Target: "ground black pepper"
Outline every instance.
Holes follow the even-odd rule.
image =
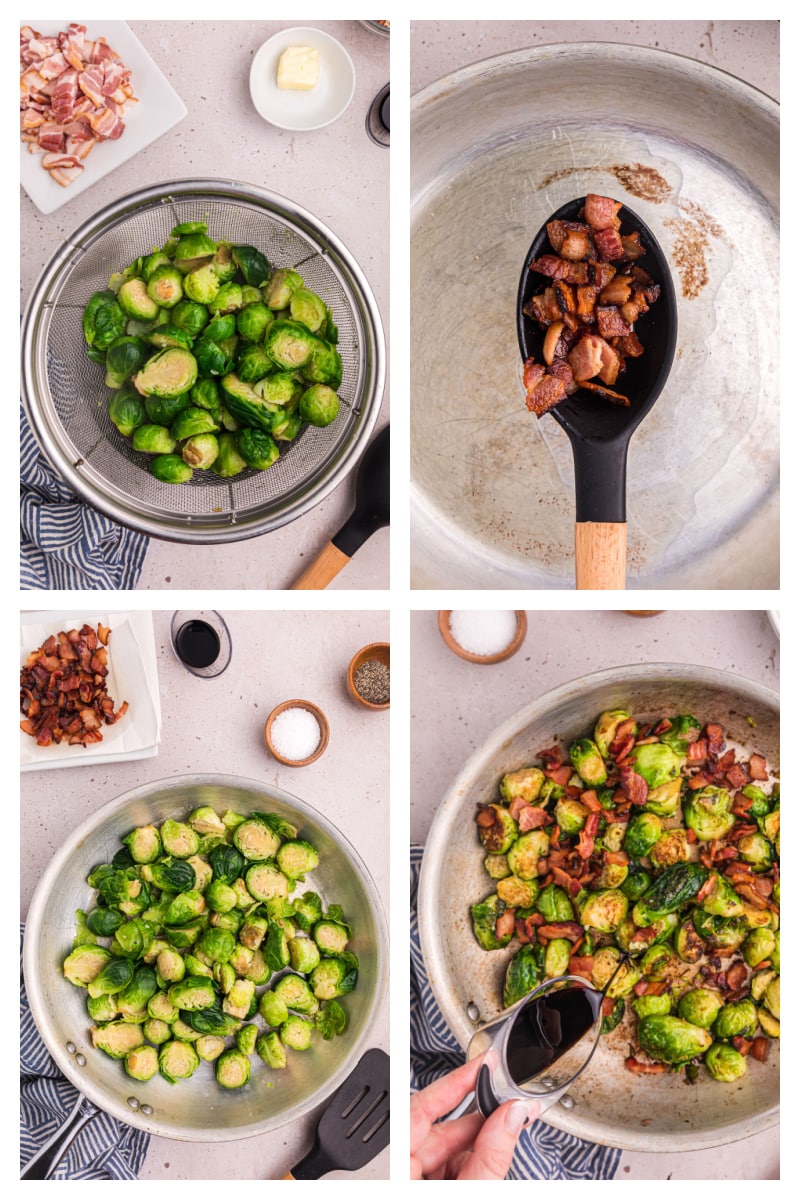
[[[369,659],[354,672],[353,680],[356,689],[363,699],[373,704],[384,704],[389,702],[390,696],[390,674],[389,667],[376,659]]]

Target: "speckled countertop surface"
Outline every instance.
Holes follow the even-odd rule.
[[[51,215],[42,215],[23,191],[21,196],[22,296],[23,306],[40,271],[70,232],[109,202],[136,189],[171,179],[213,177],[249,181],[294,200],[331,228],[360,265],[374,293],[387,337],[389,325],[388,151],[374,144],[366,134],[365,119],[371,100],[389,79],[389,39],[369,31],[358,21],[325,21],[313,23],[344,44],[356,68],[355,97],[342,117],[326,128],[306,133],[284,131],[266,123],[252,106],[248,84],[251,61],[262,43],[278,30],[295,25],[296,21],[131,21],[129,26],[186,105],[189,114],[168,133]],[[352,476],[303,518],[261,538],[225,546],[193,547],[151,539],[140,580],[139,589],[226,588],[287,588],[348,518],[355,500]],[[380,588],[388,586],[389,534],[384,528],[370,538],[331,585],[331,589]],[[388,388],[376,427],[388,421]]]
[[[21,910],[23,919],[41,872],[68,833],[103,805],[135,786],[169,777],[200,773],[230,773],[279,787],[319,809],[351,842],[373,877],[384,906],[388,910],[388,712],[368,712],[348,697],[344,680],[350,658],[365,643],[388,640],[387,612],[224,612],[234,649],[230,667],[217,679],[200,679],[185,671],[172,652],[169,637],[171,612],[155,611],[154,624],[163,726],[159,756],[145,761],[34,772],[23,775],[21,786]],[[280,1179],[311,1147],[316,1114],[275,1132],[243,1141],[213,1144],[186,1143],[152,1137],[140,1179]],[[327,715],[331,730],[329,747],[317,762],[304,768],[283,767],[264,749],[263,730],[268,713],[282,700],[301,697],[316,702]],[[388,996],[376,1015],[371,1043],[389,1050]],[[388,1178],[388,1149],[358,1173],[357,1178]],[[335,1172],[330,1178],[353,1177]]]
[[[538,694],[590,672],[627,663],[670,662],[698,664],[736,673],[778,691],[779,643],[764,611],[666,612],[651,618],[633,618],[621,612],[528,612],[528,636],[517,654],[503,663],[490,666],[472,665],[449,651],[439,635],[436,612],[419,611],[411,614],[411,834],[413,843],[424,843],[439,801],[468,757],[498,725]],[[623,1152],[617,1179],[777,1179],[779,1175],[779,1136],[777,1127],[761,1136],[706,1151],[660,1154]]]
[[[747,81],[777,99],[779,95],[778,66],[779,27],[778,21],[514,21],[412,21],[411,84],[412,93],[457,68],[503,52],[524,47],[576,41],[603,41],[649,46],[681,54],[727,71]]]

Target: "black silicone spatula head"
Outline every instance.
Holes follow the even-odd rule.
[[[366,1052],[353,1071],[328,1102],[317,1127],[314,1146],[307,1156],[291,1170],[290,1176],[295,1179],[317,1179],[333,1170],[353,1171],[365,1165],[389,1144],[389,1057],[384,1051],[375,1048]]]
[[[662,287],[659,299],[636,321],[635,330],[645,349],[641,358],[627,358],[625,371],[613,387],[630,399],[630,407],[614,404],[587,389],[580,389],[549,410],[571,439],[575,464],[577,522],[625,522],[625,480],[627,449],[630,437],[656,401],[668,377],[674,354],[677,330],[677,306],[668,263],[654,235],[635,212],[623,205],[617,213],[624,235],[638,230],[645,255],[636,261]],[[528,267],[529,263],[543,254],[552,253],[545,223],[536,235],[524,260],[517,297],[517,325],[519,346],[524,360],[532,357],[541,364],[545,330],[523,312],[523,306],[552,281]],[[562,206],[547,219],[577,221],[586,198],[581,196]]]
[[[345,524],[331,540],[336,547],[349,557],[379,528],[389,524],[390,512],[390,437],[389,426],[385,426],[369,445],[357,468],[355,509]]]

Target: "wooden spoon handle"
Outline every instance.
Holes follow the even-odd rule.
[[[626,556],[626,523],[590,522],[577,522],[575,528],[576,585],[579,590],[594,589],[624,589],[626,584],[625,578]]]
[[[330,541],[293,584],[290,590],[320,590],[325,588],[350,560],[349,556],[345,554]]]

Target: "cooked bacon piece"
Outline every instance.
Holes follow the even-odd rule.
[[[664,1063],[642,1063],[633,1056],[629,1056],[625,1061],[625,1066],[631,1073],[643,1075],[654,1075],[663,1073],[668,1069]]]
[[[580,792],[580,799],[584,806],[591,812],[602,811],[602,806],[598,798],[595,790],[591,789],[586,789]]]
[[[585,932],[582,926],[578,922],[563,921],[540,925],[537,929],[537,936],[541,942],[557,939],[566,939],[572,941],[576,939],[584,940]]]
[[[621,237],[615,229],[604,229],[593,233],[593,239],[598,252],[604,259],[613,262],[622,258],[624,253]]]
[[[757,1037],[753,1039],[750,1053],[753,1058],[760,1062],[765,1062],[767,1058],[769,1045],[767,1037]]]
[[[623,366],[623,361],[618,353],[611,346],[604,342],[601,351],[601,356],[602,364],[598,376],[603,383],[610,386],[616,383],[617,378]]]
[[[515,909],[511,908],[507,908],[496,921],[495,926],[496,935],[498,939],[502,938],[509,934],[513,934],[515,927]]]
[[[726,986],[729,990],[736,990],[741,987],[747,977],[747,969],[744,963],[740,961],[734,964],[727,972],[725,976]]]
[[[544,809],[526,804],[524,809],[520,813],[518,820],[520,832],[525,832],[552,824],[554,820],[553,816]]]
[[[595,231],[616,230],[620,227],[620,220],[617,215],[622,205],[610,198],[593,194],[587,194],[584,207],[584,213],[586,221]]]
[[[632,261],[641,257],[647,252],[641,244],[639,231],[636,230],[627,235],[622,234],[621,239],[623,247],[623,257],[625,261]]]
[[[74,156],[55,153],[46,153],[43,158],[42,164],[47,170],[51,170],[55,168],[70,168],[81,167],[80,161]]]
[[[626,335],[631,332],[629,323],[625,321],[617,307],[599,305],[596,310],[598,329],[601,336],[607,338]]]
[[[533,358],[528,358],[523,365],[523,384],[527,392],[532,392],[545,375],[545,367],[541,364],[537,364]]]
[[[580,956],[572,955],[569,961],[569,974],[581,976],[591,980],[594,963],[594,956]]]
[[[565,258],[575,262],[582,260],[590,251],[590,241],[587,231],[568,230],[563,240],[559,253]]]
[[[646,803],[649,789],[645,779],[629,766],[622,766],[620,770],[620,785],[631,803],[640,806]]]
[[[709,724],[705,726],[704,732],[708,742],[709,750],[714,756],[719,755],[725,744],[723,727],[718,724]]]
[[[616,269],[612,264],[605,262],[589,262],[587,269],[587,282],[601,290],[610,283],[616,274]]]
[[[526,405],[529,410],[535,412],[539,418],[566,396],[566,387],[562,380],[552,375],[545,375],[526,396]]]
[[[602,304],[607,305],[622,305],[629,299],[631,288],[631,281],[629,277],[618,274],[614,276],[610,283],[605,286],[600,293],[599,298]]]
[[[726,773],[726,778],[731,787],[736,789],[740,789],[749,783],[749,778],[747,773],[740,764],[734,764]]]
[[[769,777],[766,768],[766,760],[762,755],[754,754],[750,758],[748,764],[748,768],[751,779],[755,781],[767,781]]]
[[[625,396],[599,384],[593,383],[585,380],[582,384],[583,387],[598,394],[612,403],[628,407],[630,406],[630,400]]]
[[[592,334],[586,334],[568,354],[567,359],[576,382],[580,383],[597,375],[602,366],[603,340],[597,336]]]
[[[581,859],[588,860],[594,851],[594,841],[600,826],[601,815],[600,811],[590,812],[583,827],[580,832],[577,852]]]
[[[566,395],[574,394],[578,389],[579,385],[575,382],[572,370],[564,358],[555,357],[550,365],[550,374],[562,381],[565,387]]]
[[[574,262],[551,255],[543,255],[529,264],[530,269],[556,280],[564,280],[568,282],[579,284],[585,284],[588,279],[588,268],[586,263]]]

